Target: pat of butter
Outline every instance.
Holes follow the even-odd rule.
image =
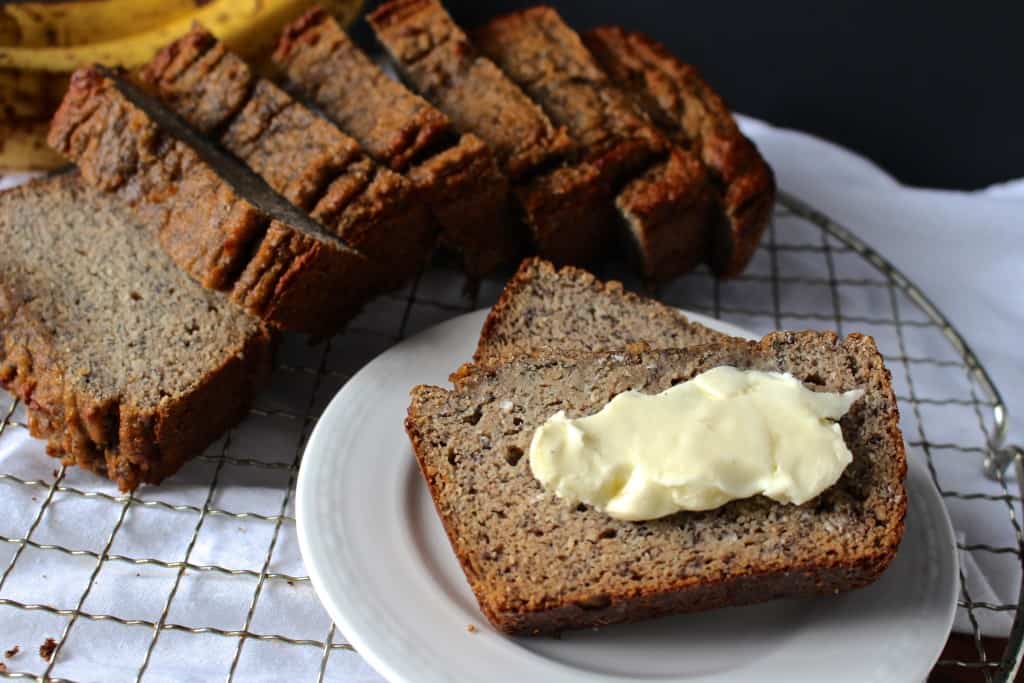
[[[571,420],[560,410],[535,431],[530,447],[529,464],[533,474],[547,490],[572,503],[584,502],[616,519],[635,521],[654,519],[685,510],[694,511],[713,509],[733,500],[761,494],[779,502],[801,504],[813,498],[835,483],[852,459],[836,421],[864,394],[860,389],[840,393],[812,392],[790,374],[717,367],[653,396],[630,390],[618,395],[594,415]]]

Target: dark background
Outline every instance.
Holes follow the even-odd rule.
[[[807,2],[747,2],[624,0],[566,0],[549,2],[577,29],[613,22],[647,32],[673,49],[683,59],[695,64],[734,109],[780,126],[802,129],[841,144],[870,158],[906,184],[970,190],[1024,175],[1024,2],[854,2],[850,0]],[[538,2],[445,0],[457,22],[472,28],[498,13],[534,5]],[[361,24],[356,33],[365,40],[369,33]]]

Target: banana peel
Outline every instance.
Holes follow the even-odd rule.
[[[148,62],[160,49],[188,32],[194,22],[202,24],[229,47],[246,57],[260,56],[272,48],[282,27],[316,4],[316,0],[213,0],[194,11],[179,16],[157,27],[107,40],[71,46],[28,47],[22,46],[0,46],[0,68],[9,68],[51,72],[70,72],[81,66],[97,63],[132,68]],[[351,22],[361,7],[361,0],[335,0],[324,5],[343,22]]]
[[[175,18],[197,10],[204,3],[200,0],[63,0],[55,2],[21,2],[0,6],[0,45],[28,47],[71,46],[104,41],[156,28]]]
[[[147,62],[162,48],[188,32],[195,21],[201,23],[230,48],[257,62],[271,52],[282,27],[316,4],[321,4],[344,25],[351,24],[363,6],[360,0],[214,0],[76,0],[71,2],[33,3],[0,6],[0,170],[51,170],[68,162],[45,144],[49,120],[66,89],[69,73],[80,66],[98,63],[132,69]]]
[[[49,123],[48,119],[33,121],[0,122],[0,171],[52,170],[67,165],[69,161],[50,148],[46,142]]]

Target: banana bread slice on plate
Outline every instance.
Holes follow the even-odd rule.
[[[628,291],[617,281],[602,282],[587,271],[569,266],[559,269],[540,258],[525,259],[516,274],[512,277],[486,319],[474,357],[474,362],[493,365],[523,355],[556,355],[586,351],[609,351],[623,349],[632,344],[642,343],[654,348],[677,348],[728,340],[729,336],[688,319],[676,309]]]
[[[421,386],[414,388],[405,427],[449,539],[484,614],[497,628],[510,633],[542,633],[639,620],[656,616],[759,602],[779,597],[838,593],[871,584],[893,559],[904,530],[906,458],[889,374],[871,338],[853,334],[841,341],[834,333],[773,333],[757,343],[737,339],[685,349],[517,358],[497,367],[466,365],[453,376],[454,389]],[[574,417],[596,413],[616,394],[630,389],[653,395],[716,366],[791,373],[811,389],[838,392],[861,388],[866,393],[839,422],[853,459],[836,484],[805,505],[785,505],[761,496],[735,501],[708,512],[685,512],[642,523],[618,521],[585,505],[573,507],[546,492],[531,474],[527,457],[533,432],[557,410]]]
[[[245,415],[250,398],[270,373],[273,337],[264,324],[232,304],[225,295],[204,289],[176,267],[121,200],[87,186],[75,172],[23,185],[0,195],[0,287],[0,383],[27,405],[30,433],[46,440],[49,454],[108,477],[126,492],[143,483],[159,483]]]

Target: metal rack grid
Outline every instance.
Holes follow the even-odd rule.
[[[14,548],[0,575],[0,624],[5,610],[41,613],[55,632],[53,653],[48,662],[33,653],[38,642],[22,642],[23,654],[5,661],[1,678],[67,681],[66,664],[97,648],[98,639],[75,638],[88,624],[102,624],[137,646],[119,645],[116,668],[96,670],[98,679],[159,680],[168,678],[167,650],[210,652],[227,643],[218,677],[242,681],[253,663],[264,673],[281,659],[288,679],[339,680],[358,655],[343,639],[316,600],[297,554],[291,504],[304,443],[327,400],[366,360],[406,336],[448,318],[494,303],[505,277],[489,278],[471,298],[464,296],[459,273],[434,266],[403,291],[377,300],[342,335],[313,347],[287,338],[270,387],[247,419],[165,485],[122,495],[94,476],[61,467],[51,477],[20,473],[19,462],[47,462],[33,453],[0,459],[0,494],[9,502],[20,496],[35,510],[21,532],[0,536],[0,550]],[[1024,544],[1019,516],[1022,492],[1011,491],[1006,471],[1013,463],[1018,484],[1024,489],[1024,453],[1004,445],[1006,410],[990,378],[954,328],[911,282],[850,232],[793,197],[782,194],[772,226],[746,275],[722,284],[703,271],[681,278],[653,293],[667,303],[715,315],[762,334],[772,329],[817,327],[874,334],[893,372],[911,456],[924,458],[946,503],[997,505],[1006,521],[997,541],[959,545],[961,552],[1009,557],[1020,571]],[[1019,604],[996,604],[972,599],[962,571],[960,607],[973,626],[974,658],[940,661],[936,667],[969,670],[985,681],[1011,681],[1021,662],[1024,621]],[[112,566],[160,570],[170,581],[150,617],[89,610],[88,600],[102,573]],[[50,583],[35,580],[36,594],[26,596],[13,588],[14,578],[31,553],[75,563],[85,576],[79,593],[63,606],[46,594]],[[173,523],[188,534],[180,556],[168,559],[115,550],[119,542],[137,533],[131,524],[148,510],[182,518]],[[264,535],[266,552],[250,561],[212,562],[199,555],[200,540],[213,532],[217,546],[232,537],[217,520]],[[194,588],[217,581],[243,582],[242,593],[248,595],[232,626],[189,619],[212,594]],[[238,511],[221,502],[223,494],[245,485],[253,471],[271,479],[280,499],[275,510]],[[961,491],[941,480],[934,463],[958,457],[971,467],[988,467],[993,486],[981,491]],[[68,518],[54,512],[70,498],[88,504],[110,527],[94,548]],[[1006,650],[992,658],[984,647],[977,617],[981,612],[1009,612],[1015,619]],[[321,634],[276,631],[260,625],[268,600],[278,612],[315,615],[299,621],[319,624]],[[245,435],[259,421],[273,421],[275,434],[287,432],[292,444],[258,451]],[[0,397],[0,442],[26,427],[23,406]],[[639,288],[623,264],[609,263],[597,274]],[[0,650],[31,636],[0,628]],[[160,644],[177,634],[194,639],[164,648]],[[952,439],[945,436],[951,424],[971,424]],[[270,597],[282,584],[294,589],[287,598]],[[231,605],[212,604],[214,611],[230,611]],[[270,649],[251,652],[262,643]]]

